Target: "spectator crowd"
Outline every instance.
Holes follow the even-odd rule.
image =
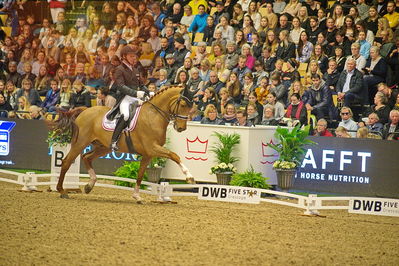
[[[7,26],[11,28],[11,35],[0,34],[0,117],[15,117],[23,119],[43,119],[49,114],[82,106],[102,105],[112,107],[118,94],[115,78],[115,69],[124,62],[120,53],[123,47],[129,46],[135,51],[133,67],[140,73],[137,78],[141,87],[153,92],[170,85],[185,86],[193,92],[196,105],[191,114],[192,120],[207,124],[248,126],[265,125],[305,125],[314,121],[314,135],[326,136],[395,139],[399,138],[399,100],[398,93],[399,71],[399,1],[374,0],[304,1],[263,0],[189,1],[73,1],[77,16],[68,2],[48,0],[49,15],[40,21],[35,16],[35,11],[25,7],[30,1],[5,1],[0,9],[0,13],[8,15]]]

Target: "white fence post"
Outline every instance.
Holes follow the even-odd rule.
[[[307,207],[305,212],[303,213],[306,215],[318,215],[320,214],[317,208],[319,206],[318,202],[317,194],[309,194],[307,200]]]
[[[173,189],[169,184],[169,182],[161,182],[160,186],[157,187],[158,196],[158,200],[164,202],[168,202],[172,201],[171,197]]]
[[[37,181],[37,177],[35,173],[36,172],[26,172],[26,174],[20,175],[18,179],[18,182],[20,182],[24,184],[21,190],[22,191],[30,192],[33,191],[37,191],[37,187],[33,185],[30,184],[32,183],[36,183]]]

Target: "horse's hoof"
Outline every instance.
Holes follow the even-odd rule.
[[[92,187],[88,184],[86,184],[84,188],[85,194],[89,194],[92,190],[94,188]]]
[[[136,203],[142,205],[144,204],[144,201],[142,200],[137,200]]]
[[[68,194],[62,194],[61,193],[60,198],[65,199],[69,199],[69,198]]]

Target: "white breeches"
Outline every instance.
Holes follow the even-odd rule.
[[[129,118],[129,106],[133,103],[138,101],[138,99],[137,98],[126,95],[121,102],[119,107],[120,109],[121,114],[124,116],[124,120],[127,121]]]

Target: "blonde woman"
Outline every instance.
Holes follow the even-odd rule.
[[[18,99],[17,108],[16,112],[17,118],[22,119],[30,119],[29,110],[30,106],[31,106],[26,96],[20,96]]]
[[[308,11],[306,7],[307,6],[301,6],[301,7],[298,12],[298,14],[297,16],[300,22],[301,27],[304,28],[308,28],[309,26],[309,20]]]
[[[210,56],[209,54],[208,59],[211,65],[213,66],[215,65],[215,61],[218,57],[219,58],[223,60],[224,60],[225,55],[225,51],[223,46],[221,44],[217,43],[212,46]]]
[[[251,18],[253,22],[253,25],[256,30],[259,30],[260,25],[261,17],[260,13],[258,11],[257,4],[255,1],[251,1],[251,2],[249,5],[248,11],[247,13]]]
[[[22,55],[19,62],[17,66],[17,72],[22,75],[25,74],[24,68],[24,64],[27,63],[32,64],[33,62],[33,57],[30,49],[27,48],[23,50]]]
[[[340,4],[336,5],[334,9],[331,17],[334,19],[336,28],[341,28],[344,24],[345,17],[344,15],[343,8]]]
[[[291,97],[294,93],[299,94],[301,98],[304,94],[305,90],[306,92],[306,87],[302,85],[301,81],[297,80],[292,83],[288,92],[288,98],[287,105],[289,102]]]
[[[60,93],[60,103],[56,106],[64,110],[68,110],[70,107],[70,99],[72,92],[72,85],[70,80],[68,79],[64,79],[61,84]]]
[[[302,5],[301,4],[299,1],[300,0],[290,0],[288,4],[285,7],[282,13],[286,13],[292,16],[293,17],[297,16],[299,10]]]
[[[262,43],[264,43],[266,39],[268,30],[269,30],[269,23],[267,17],[263,16],[265,17],[262,17],[260,22],[260,26],[258,30],[258,33],[260,37]]]
[[[309,86],[312,85],[312,80],[311,78],[313,74],[318,74],[321,78],[323,75],[319,67],[318,61],[314,60],[312,60],[309,64],[307,74],[306,72],[305,81],[305,86]]]
[[[394,34],[392,30],[389,26],[389,21],[384,17],[378,19],[378,29],[376,35],[376,37],[382,37],[381,32],[387,32],[388,36],[388,42],[393,42]]]
[[[127,18],[126,19],[126,14],[123,12],[116,14],[116,22],[114,28],[113,26],[113,30],[119,32],[119,33],[122,32],[122,31],[125,26]]]
[[[218,77],[221,82],[225,83],[229,77],[230,73],[230,70],[226,69],[225,66],[224,62],[226,62],[221,58],[216,58],[215,60],[215,64],[212,69],[212,70],[216,72]]]
[[[84,37],[82,41],[84,45],[86,51],[90,53],[91,55],[95,55],[97,49],[97,45],[98,39],[94,37],[93,32],[91,29],[87,29],[85,33]]]
[[[265,49],[266,48],[270,48],[270,52],[271,56],[275,56],[276,54],[277,47],[278,45],[278,41],[274,31],[273,30],[269,30],[267,33],[266,40],[264,44]]]

